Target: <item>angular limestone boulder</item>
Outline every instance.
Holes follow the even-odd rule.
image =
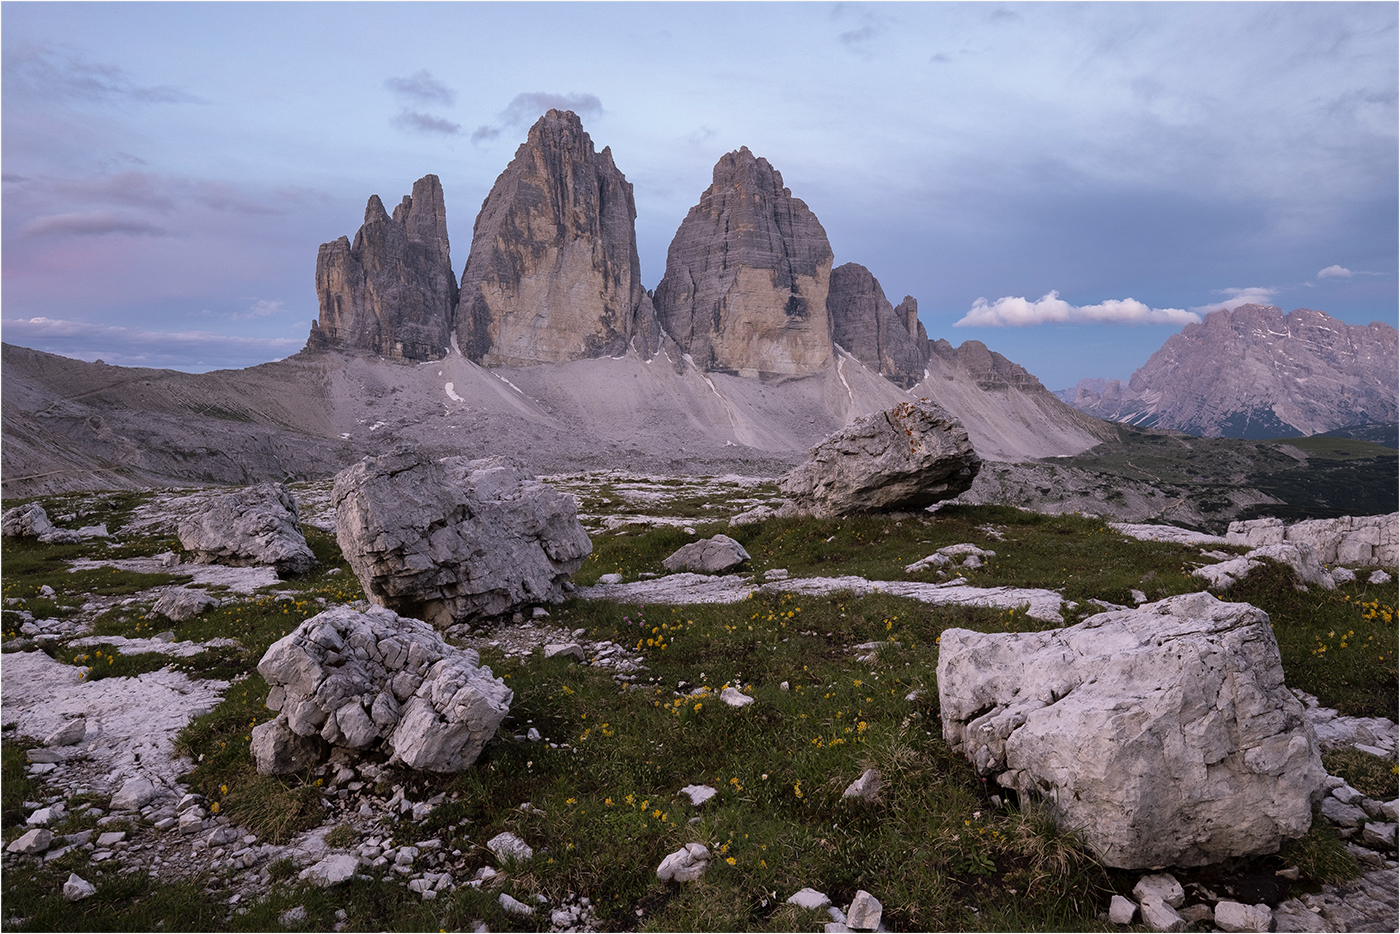
[[[301,531],[296,503],[288,489],[281,483],[261,483],[212,498],[205,510],[180,520],[178,533],[182,546],[191,553],[197,563],[236,566],[271,566],[283,577],[305,574],[315,566],[316,560]]]
[[[73,543],[82,539],[78,532],[54,527],[47,515],[46,511],[39,503],[30,503],[9,509],[0,514],[0,534],[6,537],[25,538],[33,538],[47,544],[58,544]]]
[[[1230,522],[1226,538],[1229,543],[1257,547],[1286,543],[1305,544],[1311,547],[1320,561],[1328,565],[1395,567],[1400,549],[1400,513],[1385,515],[1309,520],[1289,524],[1279,518],[1268,518]]]
[[[779,489],[802,509],[821,518],[858,513],[921,509],[958,495],[970,487],[982,465],[960,420],[929,401],[903,402],[889,410],[864,416],[812,447],[807,461],[779,480]]]
[[[437,461],[415,452],[403,451],[366,459],[337,475],[333,490],[337,538],[342,551],[373,602],[406,616],[425,620],[441,628],[472,619],[499,615],[520,607],[561,601],[564,584],[591,551],[591,542],[577,519],[574,499],[538,481],[508,459],[451,457]]]
[[[151,613],[160,615],[177,622],[189,620],[209,609],[218,605],[219,601],[203,589],[175,586],[167,589],[156,602]]]
[[[452,647],[429,625],[376,607],[362,613],[347,607],[336,607],[307,620],[267,650],[257,669],[270,686],[267,707],[280,712],[276,718],[253,729],[252,750],[259,773],[272,774],[307,768],[335,748],[361,755],[374,751],[388,752],[393,763],[438,772],[458,771],[470,767],[507,713],[514,693],[482,666],[475,651]]]
[[[1030,634],[983,634],[953,628],[942,633],[937,674],[945,739],[982,773],[1023,794],[1043,797],[1057,810],[1061,825],[1079,829],[1108,865],[1123,868],[1206,865],[1239,856],[1275,852],[1283,839],[1301,836],[1310,827],[1313,801],[1325,778],[1316,737],[1297,698],[1285,687],[1278,649],[1266,613],[1247,604],[1230,604],[1198,592],[1131,609],[1102,613],[1069,628]]]
[[[720,573],[738,567],[751,557],[740,543],[722,534],[718,534],[709,539],[693,542],[683,546],[663,561],[663,566],[670,572]]]

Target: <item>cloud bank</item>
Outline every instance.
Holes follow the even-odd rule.
[[[27,238],[51,236],[91,236],[109,234],[123,234],[164,235],[165,229],[141,220],[121,217],[111,212],[98,210],[86,213],[69,213],[37,217],[20,227],[20,235]]]
[[[1317,278],[1331,278],[1335,277],[1342,278],[1351,278],[1353,274],[1352,270],[1346,268],[1336,264],[1323,268],[1317,274]]]
[[[1271,305],[1279,289],[1266,287],[1250,287],[1246,288],[1228,288],[1215,291],[1226,296],[1225,300],[1200,306],[1193,306],[1190,311],[1202,316],[1212,311],[1224,309],[1232,311],[1242,305],[1249,304]]]
[[[1024,327],[1052,323],[1075,324],[1184,325],[1201,321],[1199,314],[1176,308],[1154,309],[1134,299],[1109,300],[1093,305],[1075,306],[1059,298],[1057,291],[1051,291],[1035,302],[1022,297],[1004,297],[992,302],[979,298],[968,313],[955,323],[953,327]]]

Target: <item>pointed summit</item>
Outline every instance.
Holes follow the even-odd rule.
[[[442,187],[434,174],[419,179],[390,217],[378,195],[372,195],[367,204],[364,221],[352,244],[345,236],[319,247],[315,279],[320,309],[307,344],[307,350],[333,349],[366,352],[399,359],[421,360],[442,358],[449,344],[451,315],[457,300],[457,288],[451,264]]]
[[[598,154],[574,112],[551,110],[537,121],[486,199],[475,225],[471,251],[461,282],[455,329],[463,354],[485,365],[523,365],[622,354],[634,337],[645,357],[659,337],[649,299],[641,285],[635,233],[635,207],[631,185],[614,164],[608,147]]]
[[[877,279],[861,264],[847,263],[832,270],[827,306],[832,320],[833,340],[867,366],[908,390],[923,378],[929,354],[927,335],[917,318],[917,301],[908,295],[898,308],[893,307],[886,297]]]
[[[814,214],[784,186],[779,171],[744,147],[721,157],[714,169],[712,184],[686,216],[668,250],[666,274],[655,291],[655,305],[662,325],[701,368],[762,377],[802,376],[818,371],[832,361],[831,333],[827,310],[827,291],[834,256],[824,230]]]

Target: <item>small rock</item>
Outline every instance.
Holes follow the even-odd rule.
[[[486,845],[498,860],[505,861],[513,860],[523,862],[533,858],[533,850],[520,838],[511,832],[504,832],[490,839]]]
[[[178,827],[181,833],[193,833],[202,829],[203,823],[203,814],[202,809],[196,808],[185,812],[179,816],[178,823]]]
[[[661,562],[669,572],[722,573],[732,569],[750,560],[750,556],[740,543],[721,533],[708,539],[690,543],[679,549]]]
[[[667,856],[657,868],[656,873],[660,881],[690,882],[699,878],[706,868],[710,854],[706,847],[697,843],[689,843]]]
[[[726,687],[719,694],[720,700],[732,707],[741,707],[754,703],[754,698],[746,695],[733,687]]]
[[[1175,877],[1169,874],[1162,873],[1143,876],[1133,889],[1133,895],[1140,903],[1146,898],[1155,896],[1171,907],[1178,908],[1184,904],[1185,896],[1183,888]]]
[[[109,848],[120,842],[124,841],[127,835],[125,831],[113,831],[101,834],[97,839],[96,846],[104,849]]]
[[[95,886],[75,874],[70,874],[62,889],[63,897],[69,901],[77,901],[95,894],[96,890]]]
[[[825,894],[808,887],[802,889],[787,899],[785,903],[809,910],[817,910],[827,908],[831,903],[830,898]]]
[[[1375,849],[1395,849],[1397,837],[1397,823],[1368,822],[1362,830],[1362,843]]]
[[[283,912],[279,916],[279,922],[285,927],[305,921],[307,918],[307,909],[303,906],[296,906]]]
[[[1144,925],[1153,931],[1166,932],[1175,932],[1184,930],[1186,922],[1173,906],[1167,904],[1159,897],[1152,895],[1140,900],[1140,907]]]
[[[698,807],[702,805],[712,798],[717,793],[716,789],[710,786],[694,785],[689,785],[682,788],[680,792],[688,797],[692,806]]]
[[[1109,919],[1113,924],[1126,925],[1132,922],[1138,911],[1138,906],[1132,901],[1120,895],[1115,894],[1111,900],[1109,910]]]
[[[873,803],[877,801],[881,787],[881,776],[877,769],[866,769],[860,777],[853,781],[843,792],[842,798],[856,798],[867,803]]]
[[[86,720],[81,717],[68,721],[65,725],[52,733],[44,739],[44,745],[50,747],[62,747],[76,744],[84,738],[86,731]]]
[[[1194,904],[1181,909],[1180,913],[1182,917],[1188,924],[1205,923],[1213,923],[1214,911],[1209,905],[1201,904]]]
[[[1382,570],[1376,570],[1368,578],[1368,584],[1379,585],[1387,584],[1391,582],[1393,576]]]
[[[1221,901],[1216,904],[1214,911],[1214,924],[1224,932],[1269,932],[1273,912],[1267,904],[1246,905],[1232,901]]]
[[[609,573],[600,576],[598,580],[598,584],[610,585],[622,583],[623,577],[620,573]]]
[[[580,662],[586,659],[585,651],[578,643],[554,643],[544,646],[544,654],[546,658],[565,657],[570,657]]]
[[[308,883],[322,887],[330,887],[348,881],[353,878],[359,865],[358,857],[346,854],[335,854],[326,857],[314,865],[302,871],[300,878]]]
[[[1360,808],[1344,804],[1335,798],[1329,796],[1322,801],[1321,812],[1324,817],[1333,823],[1345,827],[1357,827],[1367,818],[1365,812]]]
[[[528,916],[533,914],[534,909],[528,905],[524,904],[505,893],[501,893],[498,900],[501,907],[506,913],[521,916]]]
[[[139,777],[128,779],[113,796],[110,801],[110,809],[115,811],[126,810],[137,810],[149,803],[155,796],[155,787],[150,780]]]
[[[787,569],[782,569],[776,568],[767,570],[764,575],[764,580],[768,582],[784,580],[788,579],[789,573]]]
[[[846,925],[856,931],[874,931],[879,928],[883,911],[881,903],[871,894],[863,890],[858,890],[846,912]]]
[[[9,844],[6,852],[30,855],[37,855],[47,850],[52,843],[53,835],[50,831],[42,828],[36,828],[27,832]]]
[[[1388,821],[1394,822],[1400,819],[1400,799],[1395,799],[1383,804],[1381,810],[1382,816]]]
[[[1130,589],[1130,597],[1134,603],[1139,605],[1148,602],[1148,598],[1143,591],[1136,589]]]
[[[35,810],[27,819],[26,823],[31,826],[45,826],[62,820],[67,815],[61,803]]]
[[[1358,805],[1364,796],[1361,792],[1352,787],[1346,783],[1345,783],[1331,790],[1331,795],[1345,805]]]

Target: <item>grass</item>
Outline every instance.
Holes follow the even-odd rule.
[[[509,717],[474,768],[452,776],[390,769],[381,785],[401,784],[410,800],[449,795],[427,818],[379,828],[399,845],[435,836],[466,855],[466,872],[495,863],[482,844],[506,829],[524,837],[536,854],[479,891],[463,888],[427,903],[394,882],[373,881],[327,892],[298,883],[290,861],[271,867],[282,883],[240,915],[203,893],[204,879],[172,885],[103,866],[81,867],[100,895],[73,905],[54,897],[73,857],[4,875],[5,929],[149,930],[162,918],[167,929],[268,930],[289,907],[305,906],[303,929],[327,929],[343,909],[350,929],[467,929],[480,920],[494,930],[537,930],[544,919],[507,916],[495,900],[503,891],[525,902],[540,893],[556,905],[571,893],[590,897],[602,928],[660,930],[818,930],[829,918],[785,905],[785,898],[806,885],[825,891],[842,908],[862,887],[881,898],[890,930],[1107,930],[1096,914],[1137,875],[1104,870],[1084,844],[1031,802],[993,801],[994,792],[942,739],[935,678],[939,637],[947,627],[1026,632],[1050,627],[1017,611],[941,608],[887,596],[760,595],[736,604],[677,607],[575,600],[552,609],[551,624],[625,646],[647,665],[636,684],[621,688],[608,670],[540,656],[511,660],[491,649],[482,658],[516,693]],[[970,542],[997,553],[980,569],[958,570],[974,585],[1054,588],[1081,605],[1069,622],[1095,612],[1091,597],[1127,605],[1133,588],[1153,599],[1202,589],[1188,572],[1202,561],[1197,549],[1127,539],[1091,517],[1040,515],[1003,507],[956,507],[907,519],[774,520],[739,528],[696,520],[700,536],[722,531],[741,541],[752,556],[744,575],[785,567],[791,576],[853,574],[873,579],[945,580],[932,571],[906,576],[902,567],[948,544]],[[182,641],[232,636],[241,647],[180,662],[195,671],[246,674],[230,687],[220,705],[181,732],[177,747],[195,763],[183,780],[223,814],[273,843],[324,821],[326,795],[317,775],[258,776],[248,753],[251,728],[273,717],[256,663],[268,646],[324,607],[364,598],[330,536],[307,534],[321,564],[311,576],[239,598],[182,624],[143,620],[144,589],[136,606],[111,610],[96,621],[99,636],[139,636],[167,627]],[[1298,592],[1290,570],[1272,566],[1241,583],[1226,599],[1253,602],[1270,613],[1288,681],[1347,713],[1395,717],[1396,587],[1350,584],[1333,591]],[[672,527],[595,535],[593,555],[574,579],[588,585],[605,573],[662,573],[661,560],[694,537]],[[1349,878],[1357,869],[1335,834],[1321,824],[1267,864],[1301,866],[1306,886]],[[5,585],[38,592],[31,575],[58,580],[71,546],[31,546],[14,565],[5,542]],[[715,856],[701,881],[683,886],[662,884],[653,872],[663,858],[686,842],[704,842]],[[21,802],[45,795],[42,781],[25,776],[23,743],[5,742],[5,825],[23,817]],[[1393,762],[1332,755],[1327,764],[1364,791],[1396,785]],[[868,767],[882,772],[882,793],[873,805],[843,800],[842,791]],[[117,655],[106,676],[127,676],[167,658]],[[687,784],[709,784],[718,795],[698,810],[677,793]],[[111,646],[56,650],[64,661],[90,664]],[[755,703],[732,709],[716,696],[726,686],[739,686]],[[331,831],[333,845],[354,843],[357,831],[345,824]],[[858,661],[854,645],[884,643],[870,661]],[[529,724],[545,742],[514,742]]]
[[[1329,773],[1343,778],[1353,787],[1367,796],[1384,802],[1394,800],[1400,793],[1397,787],[1397,768],[1395,763],[1387,759],[1375,756],[1354,748],[1343,748],[1324,752],[1322,756],[1323,763]]]

